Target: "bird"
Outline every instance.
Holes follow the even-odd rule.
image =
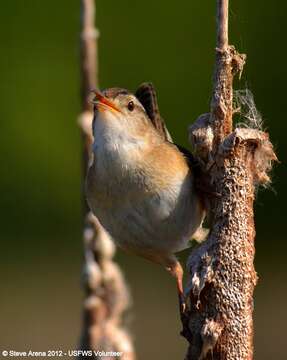
[[[163,266],[175,277],[181,314],[186,308],[183,287],[183,269],[175,254],[189,247],[192,238],[201,241],[203,236],[202,225],[206,211],[202,196],[195,186],[198,167],[194,157],[191,152],[181,146],[174,144],[159,110],[156,92],[152,83],[142,83],[134,93],[122,88],[109,88],[102,91],[94,90],[94,115],[92,125],[94,141],[92,147],[93,160],[87,172],[86,183],[86,194],[87,202],[92,212],[117,245],[125,251],[142,257]]]

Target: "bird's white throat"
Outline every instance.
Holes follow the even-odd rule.
[[[134,129],[127,125],[127,122],[123,115],[114,113],[110,111],[98,112],[95,122],[93,132],[94,130],[94,138],[93,151],[96,157],[99,166],[105,168],[113,168],[114,172],[118,167],[125,168],[128,166],[134,166],[134,162],[139,160],[143,153],[143,152],[149,145],[144,137],[136,136]]]

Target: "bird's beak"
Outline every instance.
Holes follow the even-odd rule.
[[[108,109],[113,111],[120,112],[122,111],[112,102],[112,101],[108,99],[102,94],[98,91],[94,90],[93,92],[95,95],[94,103],[99,111],[104,111]]]

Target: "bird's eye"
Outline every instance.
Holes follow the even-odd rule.
[[[133,111],[135,106],[134,107],[134,102],[132,101],[130,101],[127,106],[129,111]]]

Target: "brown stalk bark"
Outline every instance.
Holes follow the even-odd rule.
[[[211,230],[207,240],[190,254],[188,261],[189,281],[186,291],[189,299],[189,308],[186,316],[183,320],[183,334],[189,342],[186,360],[218,359],[223,360],[251,360],[253,356],[253,293],[257,278],[253,263],[255,250],[254,245],[255,232],[253,211],[254,189],[257,184],[270,182],[267,173],[276,157],[267,134],[258,129],[240,128],[233,129],[233,79],[235,74],[242,71],[246,56],[238,54],[233,46],[228,45],[228,0],[217,0],[217,42],[213,89],[210,113],[201,115],[190,128],[189,136],[201,165],[204,182],[213,193],[206,201],[208,205]]]
[[[94,25],[95,19],[95,0],[81,0],[82,11],[81,18],[81,55],[80,59],[81,73],[81,89],[82,111],[79,117],[79,124],[82,132],[83,170],[83,193],[84,231],[83,235],[84,245],[83,285],[84,289],[83,319],[81,337],[79,346],[81,350],[93,351],[93,356],[81,354],[78,358],[97,359],[104,358],[108,360],[116,358],[110,352],[119,352],[121,360],[133,360],[135,357],[130,337],[123,327],[123,315],[129,304],[129,294],[121,270],[113,261],[115,246],[96,218],[89,210],[84,193],[84,185],[87,169],[92,159],[91,147],[93,142],[92,126],[93,110],[89,96],[92,89],[98,88],[98,73],[97,42],[98,32]],[[97,351],[106,352],[96,354]]]

